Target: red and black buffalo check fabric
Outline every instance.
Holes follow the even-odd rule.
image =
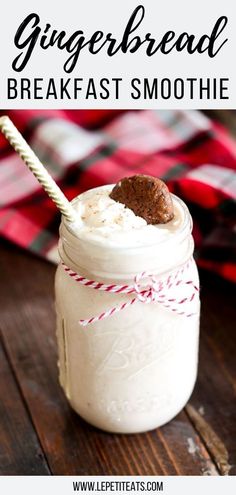
[[[194,222],[195,253],[199,266],[214,271],[232,281],[236,281],[236,143],[224,128],[198,111],[129,111],[125,112],[101,111],[16,111],[7,112],[69,199],[71,199],[86,189],[108,183],[114,183],[124,176],[142,173],[160,177],[167,182],[171,191],[180,196],[189,206]],[[54,205],[16,154],[9,147],[3,136],[0,136],[0,235],[25,248],[52,261],[57,262],[57,244],[60,216]]]

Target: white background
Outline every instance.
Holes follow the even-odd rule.
[[[89,493],[90,495],[98,493],[110,495],[143,494],[147,495],[153,493],[167,495],[231,495],[235,495],[236,479],[234,476],[230,477],[206,476],[171,476],[149,477],[143,477],[139,476],[135,477],[105,476],[97,477],[93,476],[89,477],[55,476],[50,477],[44,476],[14,476],[10,477],[0,477],[0,491],[5,495],[14,495],[17,493],[24,493],[24,495],[41,495],[44,493],[62,495],[84,494]],[[153,492],[136,492],[132,491],[128,492],[123,491],[91,492],[85,491],[77,492],[73,491],[73,481],[80,481],[104,481],[122,481],[126,480],[130,482],[136,480],[140,482],[142,480],[149,481],[163,481],[163,491]]]
[[[236,78],[235,57],[236,35],[235,23],[236,15],[236,0],[118,0],[67,0],[63,1],[53,0],[17,0],[3,4],[1,9],[0,28],[0,52],[1,62],[0,85],[0,108],[146,108],[236,108]],[[219,39],[218,43],[227,37],[229,40],[215,58],[211,59],[206,53],[189,55],[186,51],[178,53],[174,51],[165,56],[159,52],[149,58],[142,47],[134,54],[119,53],[113,57],[108,57],[105,48],[98,54],[92,55],[86,49],[82,50],[78,63],[72,74],[66,74],[63,69],[63,65],[69,54],[54,47],[44,51],[37,45],[31,59],[23,72],[17,73],[11,69],[12,60],[20,53],[13,41],[15,33],[20,24],[28,14],[34,12],[40,14],[42,30],[48,21],[54,29],[63,30],[70,34],[79,29],[83,30],[88,40],[95,30],[101,29],[105,34],[111,31],[116,38],[122,38],[123,31],[132,12],[140,3],[146,7],[146,15],[136,34],[145,35],[148,31],[159,41],[168,29],[180,34],[184,31],[194,35],[210,34],[218,17],[225,15],[229,17],[229,22]],[[62,100],[37,101],[27,100],[6,100],[6,77],[22,78],[51,77],[57,78],[82,77],[86,81],[90,76],[98,80],[104,77],[123,77],[123,82],[119,102],[112,97],[108,100],[85,100],[83,91],[78,101]],[[164,100],[160,101],[134,100],[130,98],[130,80],[135,77],[181,78],[190,77],[221,77],[230,79],[229,100],[215,101],[186,100]]]

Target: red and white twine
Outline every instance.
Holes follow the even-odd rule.
[[[179,315],[183,315],[190,317],[197,313],[189,311],[191,304],[199,294],[199,288],[188,276],[193,260],[192,257],[188,262],[184,264],[182,268],[177,271],[173,272],[165,279],[161,280],[157,280],[153,274],[143,272],[135,276],[133,285],[128,285],[106,284],[88,279],[75,272],[63,263],[61,263],[66,273],[76,282],[89,288],[106,292],[130,295],[134,294],[135,297],[127,301],[109,309],[96,316],[91,317],[88,319],[83,319],[79,320],[80,325],[85,326],[104,319],[138,302],[147,303],[158,303]],[[178,297],[178,293],[179,289],[185,289],[185,297]],[[140,284],[144,279],[148,280],[146,285]],[[173,289],[176,297],[172,297]]]

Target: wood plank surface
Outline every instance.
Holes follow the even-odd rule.
[[[202,308],[200,350],[200,362],[197,386],[190,401],[190,407],[186,408],[193,423],[203,439],[208,445],[208,449],[215,458],[221,474],[236,474],[236,309],[235,286],[210,274],[201,273],[201,289]]]
[[[1,327],[6,351],[28,408],[35,428],[51,470],[54,474],[101,475],[134,475],[189,474],[193,475],[204,474],[214,475],[221,471],[216,466],[213,454],[202,439],[202,433],[195,428],[193,420],[189,420],[189,412],[183,411],[171,422],[158,430],[139,435],[114,435],[103,433],[88,425],[71,410],[58,383],[56,362],[55,323],[53,292],[55,267],[5,243],[0,249],[1,269],[1,286],[5,288],[1,295],[1,305],[2,310]]]
[[[36,475],[34,474],[45,475],[50,474],[45,458],[24,404],[5,354],[0,340],[0,392],[1,396],[0,405],[0,475]]]

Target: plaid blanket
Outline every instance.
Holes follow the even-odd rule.
[[[170,190],[180,196],[188,205],[194,220],[195,255],[200,267],[214,271],[232,281],[236,280],[236,144],[224,128],[197,111],[133,111],[123,112],[101,111],[33,111],[13,111],[7,112],[69,199],[89,188],[108,183],[113,183],[125,176],[142,173],[161,177],[168,183]],[[0,136],[0,235],[25,248],[54,262],[57,261],[57,242],[60,217],[54,205],[19,158],[9,147],[3,136]]]

